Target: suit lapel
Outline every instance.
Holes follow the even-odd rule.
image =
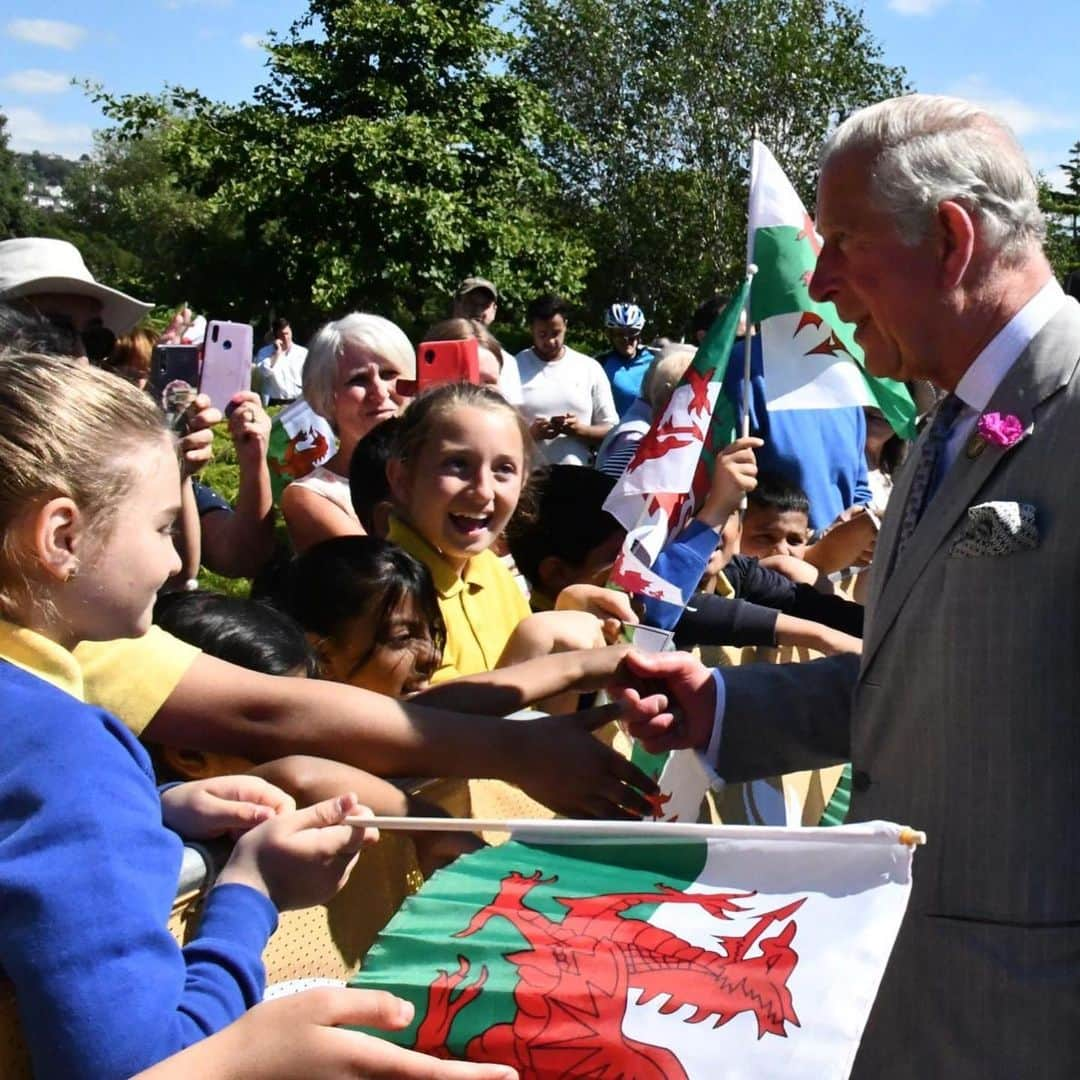
[[[1016,448],[989,444],[973,459],[967,452],[970,438],[960,449],[887,581],[882,582],[876,572],[869,599],[872,605],[867,636],[864,643],[862,668],[866,669],[897,616],[905,600],[935,553],[1005,457]],[[986,411],[1016,415],[1026,429],[1032,426],[1038,406],[1069,381],[1078,364],[1076,342],[1080,335],[1080,307],[1070,301],[1035,338],[1010,370],[994,394]],[[891,558],[915,468],[909,466],[890,500],[890,511],[879,541],[877,557],[882,575]],[[926,435],[925,430],[909,460],[914,465]]]

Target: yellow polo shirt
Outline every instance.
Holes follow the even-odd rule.
[[[135,736],[140,736],[200,654],[199,649],[174,637],[159,627],[154,626],[140,638],[82,642],[74,649],[74,656],[81,667],[86,701],[115,715]]]
[[[0,619],[0,657],[20,668],[50,683],[80,701],[84,700],[83,674],[72,653],[60,645],[31,630]]]
[[[446,681],[455,677],[493,670],[517,625],[530,614],[528,603],[510,572],[490,550],[470,559],[460,577],[435,549],[399,518],[391,516],[388,538],[428,567],[434,581],[441,613],[446,624],[447,640],[441,664],[432,677],[432,683]]]

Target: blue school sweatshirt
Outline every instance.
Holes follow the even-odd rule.
[[[261,999],[265,978],[260,954],[277,923],[277,911],[265,896],[247,886],[228,884],[214,888],[207,899],[198,938],[182,950],[166,928],[175,893],[183,843],[162,825],[160,800],[146,751],[116,718],[81,701],[81,674],[70,652],[29,632],[0,622],[0,656],[18,655],[21,667],[0,658],[0,975],[14,983],[21,1022],[37,1076],[109,1080],[129,1077],[229,1024]],[[32,667],[46,677],[26,671],[29,640]]]

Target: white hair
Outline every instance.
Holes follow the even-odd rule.
[[[692,345],[673,343],[664,347],[648,368],[643,379],[641,395],[648,403],[657,417],[666,406],[679,382],[693,362],[697,349]]]
[[[416,361],[414,349],[408,338],[396,324],[378,315],[354,312],[321,327],[309,342],[302,379],[304,397],[314,411],[335,425],[334,389],[339,361],[347,345],[363,348],[398,367],[403,379],[411,380],[416,378]]]
[[[876,205],[892,216],[903,239],[913,245],[925,237],[939,203],[948,199],[963,205],[977,217],[985,243],[1004,258],[1017,259],[1042,242],[1046,228],[1038,203],[1038,189],[1024,154],[1007,124],[976,105],[958,98],[912,93],[861,109],[842,123],[825,144],[821,157],[822,170],[834,156],[853,150],[872,154],[871,191]]]

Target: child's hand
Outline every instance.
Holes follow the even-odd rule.
[[[878,533],[874,517],[861,507],[854,507],[839,518],[806,552],[806,560],[826,574],[845,569],[852,565],[867,566],[872,559]]]
[[[732,512],[740,508],[744,495],[756,488],[758,471],[754,449],[765,444],[762,439],[752,436],[737,439],[724,448],[715,460],[711,486],[703,505],[697,515],[698,519],[715,528],[723,526]]]
[[[187,782],[167,789],[161,796],[163,824],[187,839],[202,840],[227,835],[238,836],[279,814],[295,810],[293,798],[276,786],[259,777],[248,775],[234,775]]]
[[[636,625],[639,621],[639,617],[633,609],[628,595],[617,590],[589,584],[582,583],[568,586],[559,593],[555,602],[555,609],[561,611],[582,611],[587,612],[603,620],[613,618],[627,624]]]
[[[268,896],[280,911],[302,908],[326,902],[340,890],[348,879],[361,848],[378,841],[378,829],[349,826],[342,823],[349,816],[371,816],[371,811],[360,804],[356,796],[350,794],[272,818],[240,837],[229,860],[219,876],[217,884],[237,883],[247,885]]]
[[[252,391],[240,391],[231,398],[227,411],[229,432],[242,463],[260,465],[265,458],[271,433],[271,419],[262,407],[260,397]]]
[[[621,624],[614,618],[603,621],[586,612],[565,610],[535,613],[522,620],[515,629],[496,666],[501,668],[526,660],[552,653],[603,647],[616,638]]]
[[[229,1026],[138,1075],[137,1080],[187,1080],[191,1077],[245,1077],[249,1080],[290,1080],[301,1075],[307,1080],[447,1080],[516,1080],[518,1074],[509,1066],[460,1062],[436,1058],[348,1028],[358,1026],[396,1032],[409,1026],[415,1013],[412,1004],[386,991],[330,987],[310,990],[258,1004]]]
[[[551,652],[562,652],[578,650],[603,648],[617,641],[621,628],[620,620],[613,617],[602,618],[585,611],[564,610],[545,613],[552,618],[553,640]]]

